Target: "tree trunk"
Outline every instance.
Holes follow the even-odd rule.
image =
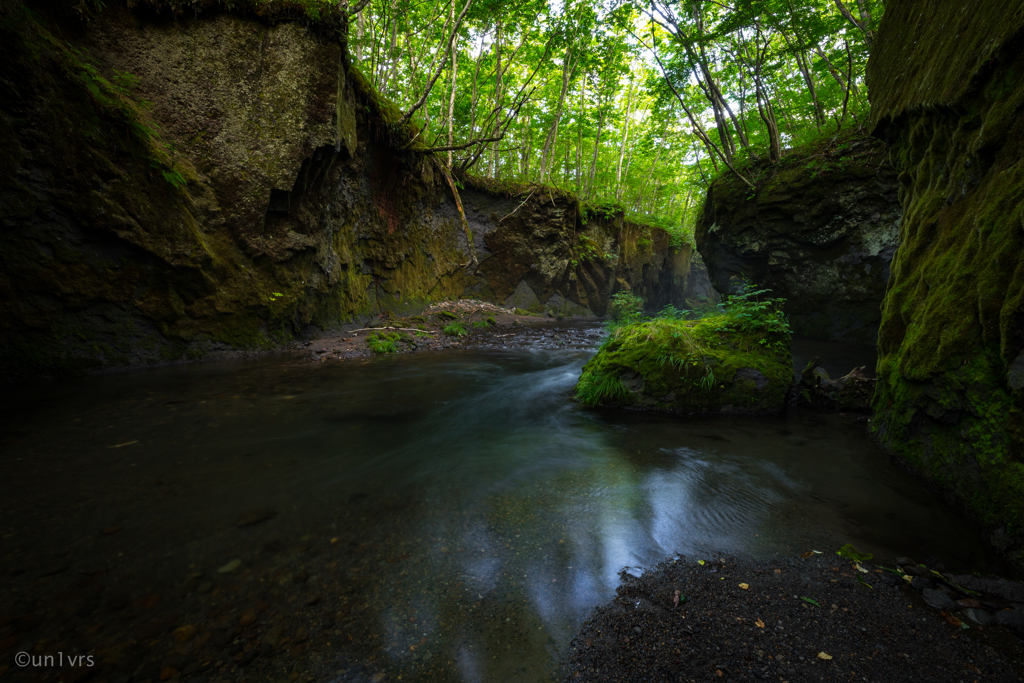
[[[813,103],[816,126],[819,133],[821,132],[821,127],[825,120],[824,110],[818,98],[812,72],[810,68],[810,63],[805,52],[801,51],[796,54],[798,66],[803,76]]]
[[[501,66],[501,22],[499,19],[496,24],[496,37],[494,45],[494,51],[496,63],[495,76],[495,92],[494,97],[495,107],[500,107],[502,99],[502,76],[503,74]],[[491,150],[490,171],[490,177],[496,177],[497,171],[497,159],[500,142],[497,141],[492,144]],[[501,120],[500,114],[495,117],[495,121],[490,130],[488,137],[493,136],[493,133]]]
[[[487,33],[486,31],[481,35],[480,42],[480,48],[475,63],[475,67],[472,85],[470,108],[470,138],[472,139],[476,132],[476,113],[479,95],[478,84],[478,78],[483,55],[483,45]]]
[[[451,87],[448,111],[448,146],[454,145],[454,109],[456,93],[458,62],[458,38],[456,37],[452,47]],[[455,11],[455,0],[451,1],[450,21],[454,27]],[[448,150],[447,155],[448,168],[451,169],[453,164],[452,150]]]
[[[871,15],[869,10],[862,0],[857,0],[857,3],[860,16],[860,21],[854,17],[851,12],[841,0],[834,0],[835,4],[841,13],[846,19],[863,33],[866,45],[870,48],[874,40],[874,33],[870,28]]]
[[[365,19],[364,14],[365,10],[360,10],[357,16],[357,36],[356,51],[355,49],[357,61],[362,65],[363,55],[363,41],[365,34]]]
[[[600,144],[602,134],[605,112],[603,105],[599,109],[599,118],[597,131],[589,173],[586,190],[586,195],[588,198],[592,195]]]
[[[527,116],[525,123],[525,146],[522,152],[521,163],[521,179],[526,180],[529,175],[530,160],[532,153],[533,130],[530,124],[532,120]]]
[[[622,173],[623,161],[628,140],[631,121],[632,108],[634,103],[635,88],[631,80],[627,98],[627,106],[623,132],[623,136],[620,142],[619,153],[616,168],[616,184],[615,195],[617,201],[620,197],[621,193]]]
[[[398,60],[396,53],[398,20],[397,13],[397,0],[392,0],[390,5],[391,23],[391,29],[390,44],[388,54],[388,63],[387,70],[384,75],[379,88],[380,92],[385,92],[391,79],[395,72]]]
[[[558,127],[564,106],[564,102],[571,78],[573,52],[567,48],[563,63],[562,86],[553,121],[548,133],[542,152],[539,182],[543,183],[550,178],[552,163],[554,159]]]

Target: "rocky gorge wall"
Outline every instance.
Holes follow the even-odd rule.
[[[937,0],[895,0],[887,4],[867,71],[875,134],[891,143],[891,155],[898,172],[903,218],[879,333],[879,359],[872,428],[879,442],[897,459],[947,493],[985,527],[992,543],[1024,573],[1024,161],[1024,4],[982,0],[966,4]]]
[[[667,232],[626,222],[619,213],[588,211],[570,196],[540,188],[468,188],[464,198],[480,268],[468,270],[471,249],[450,191],[435,160],[410,146],[410,131],[394,127],[395,113],[350,64],[339,31],[344,18],[328,15],[315,23],[282,9],[269,17],[198,7],[178,17],[114,3],[84,16],[66,4],[0,5],[0,226],[0,377],[12,379],[197,358],[231,349],[269,348],[290,338],[447,298],[472,296],[560,315],[602,315],[614,290],[631,287],[655,306],[682,301],[689,269],[690,247],[672,247]]]
[[[746,281],[771,289],[774,296],[786,298],[785,310],[794,333],[803,337],[874,345],[880,320],[880,306],[889,276],[889,265],[897,245],[901,211],[897,196],[896,172],[887,159],[883,144],[867,136],[845,133],[836,139],[790,151],[777,166],[755,165],[742,171],[753,179],[756,189],[752,190],[733,174],[725,174],[710,184],[702,214],[696,226],[697,248],[707,265],[713,285],[722,293],[734,292]]]

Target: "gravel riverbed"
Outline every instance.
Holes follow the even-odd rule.
[[[714,680],[787,681],[943,681],[1020,681],[1024,675],[1024,645],[1007,628],[962,624],[925,604],[919,593],[894,574],[866,564],[867,573],[860,572],[853,562],[828,552],[807,557],[756,562],[730,557],[671,559],[637,578],[626,574],[613,602],[595,610],[574,641],[565,663],[565,681],[665,682]]]

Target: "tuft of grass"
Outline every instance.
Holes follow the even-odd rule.
[[[445,335],[452,336],[465,336],[469,333],[461,322],[453,322],[441,329]]]
[[[371,351],[378,354],[385,354],[398,353],[397,343],[401,337],[396,333],[382,333],[372,333],[367,337],[366,342]]]
[[[629,397],[629,391],[618,377],[610,375],[597,376],[592,374],[585,374],[575,388],[575,399],[587,407],[594,407],[608,403],[615,404]]]

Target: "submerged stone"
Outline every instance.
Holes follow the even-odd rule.
[[[616,329],[599,351],[587,364],[576,387],[576,398],[588,406],[614,406],[690,414],[774,414],[782,411],[792,379],[789,334],[778,331],[764,333],[752,330],[740,330],[727,314],[691,321],[662,319],[637,323]]]

